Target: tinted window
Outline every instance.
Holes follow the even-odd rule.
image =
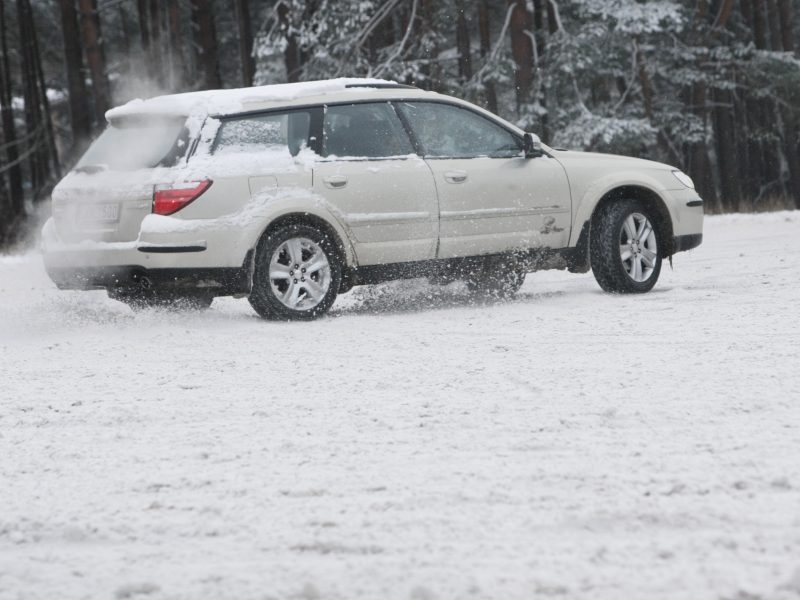
[[[220,126],[213,153],[280,151],[289,153],[294,157],[309,142],[310,114],[304,111],[294,111],[289,113],[274,113],[224,120]]]
[[[471,111],[453,106],[438,103],[422,102],[416,103],[404,102],[397,105],[408,121],[426,156],[433,157],[452,157],[467,158],[483,156],[496,157],[509,157],[519,155],[523,148],[522,142],[518,137],[499,125]]]
[[[393,108],[387,103],[329,106],[325,111],[323,137],[323,156],[379,158],[383,157],[402,156],[414,153],[410,140]]]

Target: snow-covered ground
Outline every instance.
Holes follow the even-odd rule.
[[[475,306],[458,285],[440,288],[418,281],[357,289],[339,299],[329,317],[314,323],[278,324],[259,321],[245,300],[218,299],[207,313],[136,312],[97,293],[60,292],[48,281],[37,255],[0,257],[0,599],[378,599],[529,598],[644,599],[797,599],[800,595],[800,212],[708,218],[704,246],[675,257],[674,271],[665,264],[659,285],[647,296],[623,297],[602,294],[591,276],[552,272],[530,275],[517,300]]]

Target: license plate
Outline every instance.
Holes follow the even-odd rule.
[[[81,206],[78,211],[78,221],[85,224],[96,223],[116,223],[119,219],[119,204],[115,203],[104,203],[102,204],[91,204]]]

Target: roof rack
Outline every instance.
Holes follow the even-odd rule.
[[[348,84],[344,87],[347,89],[354,88],[363,88],[388,89],[420,89],[415,86],[403,84],[395,83],[359,83],[357,84]]]

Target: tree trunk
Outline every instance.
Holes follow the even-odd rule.
[[[26,133],[29,137],[28,143],[30,147],[28,153],[29,174],[31,186],[35,194],[43,184],[46,176],[46,154],[42,154],[43,143],[44,139],[38,89],[38,81],[34,57],[34,41],[32,31],[28,0],[17,0],[17,8],[18,26],[20,37],[21,72],[23,85],[24,110],[26,127]]]
[[[485,61],[491,52],[491,36],[490,17],[488,0],[480,0],[478,7],[479,13],[480,54]],[[498,101],[495,86],[493,81],[484,81],[487,109],[496,114],[498,110]]]
[[[741,183],[739,177],[739,169],[735,136],[734,132],[736,125],[733,115],[733,98],[731,92],[727,90],[714,90],[714,120],[717,148],[718,166],[720,177],[721,205],[726,212],[732,212],[738,209],[741,198]]]
[[[689,170],[689,174],[696,183],[697,191],[707,204],[715,210],[719,210],[718,202],[707,144],[705,140],[694,144],[689,144],[687,149]],[[697,118],[703,122],[705,128],[707,121],[707,114],[706,87],[704,82],[696,82],[691,87],[690,103]]]
[[[128,57],[128,61],[126,65],[119,70],[123,71],[127,76],[131,72],[130,59],[132,47],[131,46],[131,37],[127,13],[123,4],[118,4],[118,16],[120,24],[121,34],[121,49],[124,56]]]
[[[533,17],[534,29],[536,33],[536,52],[540,59],[544,55],[545,47],[544,24],[545,13],[542,0],[533,0]]]
[[[636,45],[636,63],[638,66],[638,79],[640,84],[644,111],[647,118],[652,123],[655,115],[653,102],[655,95],[652,82],[649,75],[645,59],[637,40]],[[657,129],[657,138],[659,145],[662,150],[668,157],[671,164],[678,165],[682,163],[682,158],[676,151],[670,143],[668,138],[662,129]]]
[[[147,0],[137,0],[137,8],[139,28],[142,52],[145,57],[149,57],[150,45],[150,38],[148,22]]]
[[[796,208],[800,209],[800,153],[798,150],[798,126],[797,121],[793,113],[788,110],[782,109],[780,113],[783,121],[782,134],[783,149],[789,172],[789,180],[787,183],[787,191],[789,196],[793,198]]]
[[[753,27],[754,41],[757,49],[767,49],[766,32],[766,0],[752,0],[752,7]]]
[[[33,50],[34,66],[40,95],[39,99],[44,113],[44,121],[43,123],[45,134],[46,149],[43,161],[47,165],[46,155],[49,150],[49,156],[52,161],[52,171],[59,180],[61,176],[60,165],[53,126],[49,99],[47,95],[47,88],[42,65],[41,54],[38,41],[38,35],[33,18],[33,15],[29,4],[31,36],[33,41]],[[51,173],[49,168],[47,171],[48,177]]]
[[[725,29],[729,20],[733,12],[734,4],[734,0],[723,0],[718,13],[716,20],[716,27]]]
[[[513,7],[510,24],[510,31],[512,54],[515,64],[515,86],[517,110],[519,115],[522,105],[531,101],[531,91],[533,80],[533,46],[529,33],[531,29],[531,16],[526,4],[525,0],[509,0],[509,7]]]
[[[99,14],[96,9],[96,0],[77,0],[81,16],[84,47],[91,76],[94,101],[96,127],[102,127],[105,122],[105,112],[109,109],[111,104],[109,84],[108,80],[100,30]]]
[[[235,0],[235,4],[239,42],[239,50],[241,65],[241,70],[242,86],[247,87],[252,86],[255,72],[255,66],[252,54],[253,48],[253,37],[251,25],[249,0]]]
[[[18,162],[19,156],[18,139],[13,114],[12,103],[12,82],[6,33],[5,10],[4,0],[0,0],[0,118],[2,122],[4,143],[7,162],[5,163],[9,178],[9,188],[11,208],[16,214],[21,214],[23,203],[23,196],[22,165]]]
[[[6,36],[6,29],[4,0],[0,0],[0,118],[2,122],[3,136],[1,145],[5,151],[6,161],[0,163],[0,245],[5,245],[12,239],[16,225],[24,210],[21,167],[19,163],[18,140],[14,123],[11,102],[12,95]],[[8,172],[9,187],[6,193],[5,178]]]
[[[181,13],[179,0],[169,0],[167,9],[168,23],[168,41],[170,62],[169,73],[169,87],[174,91],[182,88],[184,84],[185,72],[181,31]]]
[[[783,46],[781,34],[780,17],[776,0],[767,0],[767,17],[770,35],[770,48],[774,51],[782,51]]]
[[[303,67],[296,35],[292,27],[290,9],[284,2],[279,3],[277,11],[281,30],[286,41],[286,46],[284,50],[284,59],[287,77],[287,81],[291,82],[295,82],[299,81]]]
[[[543,1],[547,3],[547,0],[533,0],[533,17],[535,33],[535,53],[536,60],[535,64],[537,77],[541,77],[540,73],[545,69],[547,58],[546,54],[547,50],[546,39],[547,41],[547,34],[545,30],[545,23],[547,16],[546,10]],[[542,140],[546,143],[550,143],[551,138],[550,133],[550,124],[549,113],[547,109],[548,103],[548,90],[544,80],[540,79],[536,92],[538,96],[534,98],[541,106],[539,121],[540,121],[540,129],[539,134]]]
[[[11,205],[11,198],[6,186],[4,173],[0,173],[0,248],[2,248],[10,242],[11,226],[13,219],[13,215]]]
[[[424,89],[438,91],[442,88],[441,73],[441,68],[438,61],[439,47],[437,36],[437,27],[435,5],[434,0],[420,0],[420,8],[418,19],[420,24],[419,35],[422,42],[421,47],[421,57],[424,61],[421,70],[425,80],[420,83]]]
[[[191,4],[193,17],[196,28],[194,32],[196,37],[195,42],[197,48],[199,65],[202,75],[202,89],[218,89],[222,87],[220,76],[217,48],[216,34],[211,0],[192,0]]]
[[[548,27],[548,31],[551,35],[557,32],[559,28],[559,23],[557,15],[557,7],[553,0],[545,0],[546,4],[546,8]]]
[[[790,110],[784,107],[778,107],[778,111],[782,125],[779,130],[782,141],[781,146],[788,170],[788,180],[785,185],[787,196],[791,197],[796,207],[800,208],[800,153],[798,149],[798,126],[795,114]],[[771,45],[774,51],[793,52],[794,47],[791,29],[791,7],[788,2],[768,0]]]
[[[149,34],[150,42],[148,58],[148,62],[151,75],[160,87],[165,87],[165,68],[166,64],[161,33],[162,26],[161,19],[161,9],[162,3],[158,0],[149,0],[149,8],[148,12],[149,20]]]
[[[793,17],[792,0],[778,0],[778,8],[780,16],[780,23],[782,43],[784,51],[789,52],[795,52],[795,47],[793,32],[793,28],[794,24]]]
[[[462,85],[472,78],[471,46],[470,41],[470,33],[464,7],[463,1],[459,1],[457,7],[456,30],[456,42],[458,54],[458,59],[459,77]]]
[[[77,13],[75,7],[74,0],[60,0],[61,19],[68,87],[68,95],[72,137],[73,152],[77,154],[91,137],[91,117],[90,110],[87,100],[87,90],[83,73],[83,60]]]
[[[780,165],[777,147],[769,142],[759,140],[751,143],[755,145],[758,155],[751,154],[751,163],[752,169],[750,174],[753,190],[756,194],[760,193],[765,183],[769,183],[780,179]],[[770,33],[769,42],[776,42],[780,44],[780,40],[773,39],[780,36],[777,31],[772,31],[775,24],[770,22],[767,0],[752,0],[753,14],[753,30],[755,45],[758,50],[768,50],[770,46],[768,42],[768,32]],[[775,121],[777,108],[773,102],[769,99],[764,100],[753,98],[747,101],[748,112],[757,130],[771,130]],[[757,195],[748,200],[754,201],[757,199]]]
[[[367,49],[370,64],[378,64],[379,56],[380,51],[395,44],[397,40],[396,32],[400,31],[401,40],[408,24],[408,16],[401,11],[394,11],[389,18],[384,18],[369,36],[367,40]]]

